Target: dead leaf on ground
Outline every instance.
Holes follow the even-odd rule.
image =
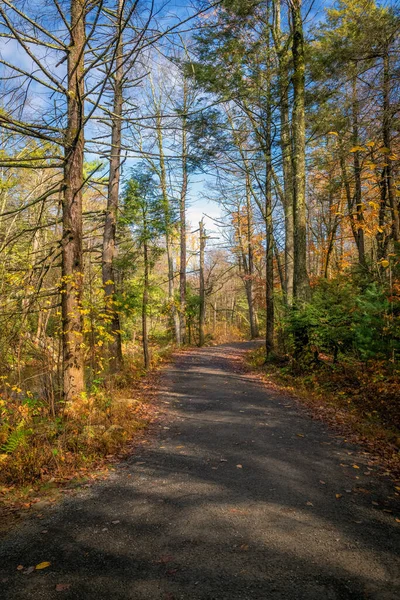
[[[354,469],[359,469],[360,467],[358,465],[354,464],[352,465]]]
[[[58,592],[66,591],[66,590],[70,589],[71,585],[72,584],[64,583],[60,583],[56,585],[55,590]]]
[[[304,438],[305,437],[304,434],[297,433],[296,435],[301,438]]]
[[[336,499],[338,499],[342,498],[342,494],[338,493],[335,494]]]
[[[242,469],[244,467],[240,464],[238,464],[235,466],[239,469]]]
[[[312,502],[308,501],[306,503],[307,506],[314,506]]]
[[[241,550],[246,551],[249,549],[249,545],[247,544],[242,544],[240,547]]]
[[[111,522],[111,523],[115,525],[115,524],[119,524],[120,522],[120,520],[115,520]]]
[[[48,561],[44,561],[36,565],[35,569],[37,570],[41,570],[46,568],[50,566],[51,564],[52,563]]]
[[[167,564],[174,561],[174,557],[170,555],[164,555],[159,558],[159,559],[155,561],[155,564]]]
[[[17,568],[18,571],[20,571],[24,569],[24,566],[22,565],[18,565]]]

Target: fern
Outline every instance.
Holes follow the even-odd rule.
[[[15,430],[10,433],[7,440],[1,448],[1,452],[5,453],[10,454],[14,453],[21,443],[23,443],[31,431],[27,429],[23,429],[20,424]]]

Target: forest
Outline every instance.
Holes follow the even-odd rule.
[[[149,0],[0,0],[0,457],[2,490],[71,476],[121,449],[148,420],[145,398],[152,372],[175,351],[238,340],[263,340],[248,358],[249,368],[272,375],[281,384],[317,394],[323,411],[346,413],[352,425],[394,456],[399,447],[400,345],[400,166],[399,107],[400,72],[399,13],[395,3],[370,0],[200,0],[168,2]]]

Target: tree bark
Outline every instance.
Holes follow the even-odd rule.
[[[180,320],[175,303],[174,267],[171,240],[172,223],[171,222],[171,209],[168,196],[167,183],[167,175],[163,144],[162,121],[161,114],[157,111],[156,120],[157,136],[159,155],[159,161],[160,171],[159,173],[164,212],[166,248],[168,268],[168,286],[169,304],[171,308],[172,319],[176,344],[179,346],[181,343]]]
[[[102,262],[102,275],[106,313],[110,321],[110,331],[112,338],[108,345],[109,363],[110,371],[114,373],[121,369],[123,363],[121,333],[120,317],[115,305],[116,297],[116,276],[115,267],[116,249],[117,217],[119,202],[119,193],[121,169],[121,141],[123,98],[123,44],[121,28],[123,0],[118,0],[117,15],[117,31],[118,41],[116,51],[116,66],[114,76],[114,87],[113,110],[111,136],[111,147],[109,177],[107,204],[103,241]]]
[[[359,151],[357,150],[353,152],[354,175],[354,203],[356,210],[356,232],[357,230],[356,241],[360,266],[366,268],[365,248],[364,227],[364,219],[362,199],[361,170]],[[359,143],[359,114],[356,76],[354,76],[352,80],[352,129],[352,142],[355,148]]]
[[[392,119],[390,97],[390,62],[388,50],[384,53],[383,64],[383,124],[382,129],[384,146],[387,150],[385,157],[385,163],[384,176],[392,219],[392,235],[395,242],[399,242],[400,238],[400,229],[399,202],[397,198],[393,178],[392,155],[391,132],[391,123]]]
[[[246,197],[247,229],[246,233],[247,241],[247,255],[248,270],[245,288],[248,302],[251,340],[259,337],[258,321],[257,323],[254,295],[254,259],[253,238],[252,211],[250,195],[251,196],[249,184],[249,175],[246,171]]]
[[[145,233],[145,239],[143,245],[144,273],[144,282],[142,302],[142,341],[144,362],[144,366],[147,371],[150,366],[150,355],[148,338],[147,321],[147,311],[149,295],[148,288],[149,290],[149,271],[148,248],[147,238],[146,237],[147,233]]]
[[[180,220],[180,271],[179,275],[180,287],[180,309],[179,313],[180,319],[180,338],[183,345],[186,341],[186,263],[187,259],[186,236],[186,201],[188,186],[187,144],[187,116],[186,112],[187,108],[188,93],[187,86],[187,80],[184,76],[183,85],[183,102],[182,125],[182,181],[179,204]]]
[[[294,100],[292,120],[293,142],[293,155],[292,159],[294,199],[294,279],[293,296],[295,302],[305,302],[309,296],[309,282],[306,263],[307,255],[306,203],[305,138],[305,63],[303,26],[301,12],[302,0],[291,0],[290,4],[292,20],[293,36],[292,48],[293,64],[293,88]]]
[[[278,85],[280,120],[280,144],[282,157],[283,185],[284,192],[283,197],[283,204],[285,219],[285,284],[284,288],[286,303],[290,306],[293,301],[294,259],[294,223],[293,190],[292,152],[289,110],[289,64],[288,49],[282,38],[280,13],[281,9],[281,4],[280,0],[274,0],[274,16],[273,35],[278,61]]]
[[[205,339],[204,324],[205,326],[205,310],[206,306],[205,299],[205,291],[204,268],[205,240],[207,239],[205,237],[204,224],[202,219],[199,224],[200,238],[200,277],[199,275],[200,283],[200,287],[199,294],[200,298],[199,313],[199,345],[200,347],[204,345]]]
[[[64,189],[62,222],[63,226],[62,247],[62,284],[61,288],[63,357],[63,392],[65,401],[70,402],[77,398],[84,390],[84,366],[82,308],[81,304],[83,283],[82,232],[82,203],[84,144],[84,80],[85,14],[86,8],[83,0],[71,0],[70,9],[71,20],[70,33],[70,43],[68,51],[67,70],[68,97],[67,102],[67,125],[65,137]]]
[[[272,211],[272,177],[271,144],[271,133],[270,129],[271,125],[271,109],[269,108],[267,112],[267,152],[265,192],[265,207],[266,229],[266,354],[267,358],[274,351],[274,267],[273,263],[274,249],[273,224]]]

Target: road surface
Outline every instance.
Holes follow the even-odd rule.
[[[392,600],[400,598],[398,526],[393,484],[372,466],[367,455],[312,419],[294,400],[236,368],[232,359],[251,347],[250,343],[238,343],[183,353],[163,373],[159,400],[167,415],[156,435],[116,469],[109,479],[47,511],[43,520],[33,519],[19,526],[1,542],[0,579],[2,600],[48,600],[58,598],[85,600]],[[31,566],[46,560],[52,563],[48,568],[28,574],[17,570],[17,565]]]

